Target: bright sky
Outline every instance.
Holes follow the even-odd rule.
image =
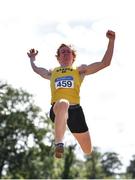
[[[86,77],[81,90],[81,103],[83,107],[91,134],[93,145],[99,147],[104,151],[114,151],[120,154],[123,162],[127,164],[130,158],[135,152],[135,132],[134,127],[135,115],[133,105],[135,101],[135,88],[134,84],[135,70],[135,56],[134,52],[135,32],[134,20],[135,14],[133,0],[67,0],[69,1],[61,0],[0,0],[0,7],[0,79],[6,81],[14,87],[21,88],[35,95],[36,102],[38,106],[42,107],[45,112],[48,112],[50,107],[50,100],[49,81],[45,80],[34,73],[31,68],[26,53],[31,48],[35,48],[39,50],[39,54],[37,58],[37,64],[48,69],[58,65],[55,56],[56,50],[61,43],[72,43],[77,51],[76,65],[89,64],[101,60],[107,47],[108,40],[105,35],[107,30],[110,29],[116,32],[115,48],[111,66],[95,74]]]

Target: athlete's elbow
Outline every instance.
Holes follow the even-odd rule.
[[[106,67],[110,66],[111,64],[112,57],[107,57],[109,58],[104,58],[102,61],[103,66]]]
[[[111,61],[107,61],[109,62],[103,62],[103,68],[105,68],[111,65]]]
[[[106,63],[106,67],[110,66],[111,64],[111,62],[107,62],[109,63]]]
[[[38,74],[39,74],[39,72],[37,68],[35,67],[33,67],[33,71]]]

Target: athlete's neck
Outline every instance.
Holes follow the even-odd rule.
[[[72,65],[65,65],[67,66],[63,65],[60,65],[60,67],[64,68],[68,67],[72,67]]]

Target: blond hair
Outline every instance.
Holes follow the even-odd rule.
[[[71,49],[73,57],[73,63],[75,61],[76,55],[76,51],[73,47],[72,45],[69,45],[62,43],[59,47],[56,52],[56,58],[58,59],[60,55],[60,49],[63,47],[67,47]]]

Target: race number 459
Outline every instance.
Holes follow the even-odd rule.
[[[74,88],[74,81],[72,76],[63,76],[65,77],[60,77],[55,79],[55,87],[56,89],[61,88]]]

